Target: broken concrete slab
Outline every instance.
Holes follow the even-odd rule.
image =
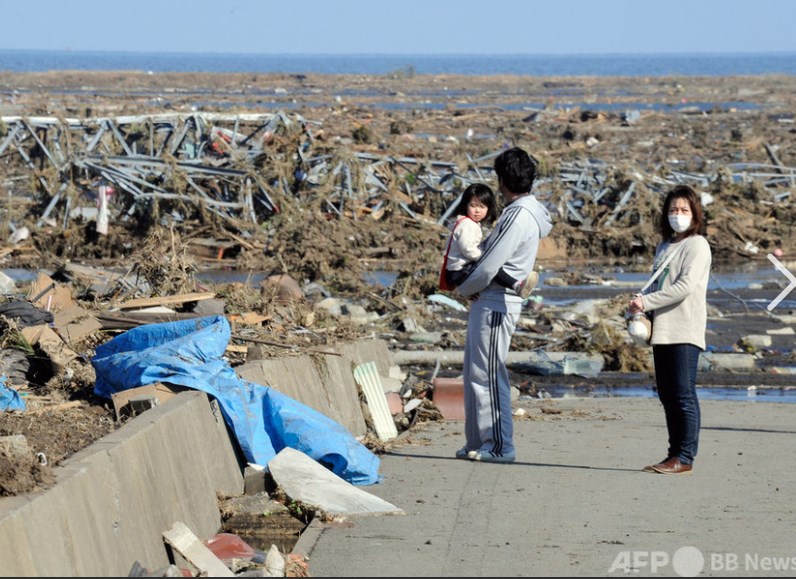
[[[190,389],[184,386],[164,384],[159,382],[148,385],[117,392],[111,396],[117,420],[124,415],[135,415],[136,413],[128,406],[133,399],[138,399],[153,398],[159,404],[163,404],[173,398],[178,394]]]
[[[730,371],[747,370],[756,368],[756,360],[754,356],[750,354],[740,353],[729,353],[703,352],[700,357],[700,362],[706,363],[708,369],[714,371],[719,370]]]
[[[23,435],[19,434],[15,435],[0,436],[0,454],[5,454],[9,456],[26,456],[31,452],[28,445],[27,438]]]
[[[351,370],[350,360],[344,357],[332,356],[323,356],[324,360],[316,362],[316,358],[306,355],[301,356],[264,359],[244,364],[235,368],[236,372],[242,379],[274,388],[280,392],[312,408],[344,426],[355,436],[364,434],[367,430]]]
[[[766,330],[766,333],[771,336],[772,335],[792,335],[796,334],[796,330],[790,326],[786,327]]]
[[[303,453],[288,447],[279,452],[267,465],[274,479],[290,499],[317,508],[330,517],[347,517],[381,515],[393,515],[406,514],[403,510],[347,482]]]
[[[348,357],[354,365],[358,365],[372,361],[376,364],[378,372],[380,376],[389,376],[391,371],[390,369],[393,364],[401,365],[400,363],[392,359],[392,354],[384,340],[376,339],[363,339],[352,342],[341,344],[338,349],[343,355]]]
[[[755,348],[767,348],[771,347],[772,343],[772,338],[770,335],[756,334],[750,334],[741,337],[740,340],[742,343],[746,344]]]

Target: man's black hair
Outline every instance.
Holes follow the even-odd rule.
[[[511,193],[520,194],[530,193],[537,174],[537,161],[525,151],[518,147],[513,147],[504,151],[497,156],[494,162],[494,168],[498,178],[498,182],[503,184]]]

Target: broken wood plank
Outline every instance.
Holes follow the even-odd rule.
[[[232,334],[232,338],[243,341],[247,341],[271,346],[291,349],[298,348],[307,351],[321,354],[337,356],[341,356],[342,354],[337,352],[309,347],[305,347],[293,344],[283,344],[281,343],[254,337],[248,337],[237,334]]]
[[[175,522],[171,529],[163,533],[163,537],[167,544],[177,551],[188,561],[200,570],[201,574],[210,577],[231,577],[235,574],[207,547],[196,537],[183,522]]]
[[[185,294],[169,296],[165,296],[152,298],[140,298],[129,300],[121,304],[114,306],[119,309],[129,309],[142,308],[160,305],[180,304],[190,302],[214,298],[216,296],[215,292],[195,292]]]
[[[169,322],[202,317],[205,315],[192,312],[184,313],[172,312],[141,312],[131,311],[124,314],[106,311],[95,313],[95,318],[100,321],[104,330],[124,330],[147,324]]]
[[[37,415],[49,412],[58,411],[74,408],[81,406],[83,402],[76,400],[47,406],[43,406],[33,409],[29,409],[29,413],[32,414]]]
[[[319,509],[328,516],[334,518],[389,515],[405,515],[405,511],[386,501],[359,488],[344,480],[329,469],[299,450],[286,447],[268,462],[268,468],[280,488],[284,490],[290,499]]]
[[[231,232],[224,230],[224,234],[228,236],[232,239],[236,241],[242,246],[246,249],[251,250],[259,249],[263,249],[264,245],[260,242],[255,241],[257,240],[252,240],[252,242],[247,241],[241,237]],[[255,243],[257,244],[255,247]]]

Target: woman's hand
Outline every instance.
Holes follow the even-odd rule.
[[[639,313],[644,311],[644,307],[642,299],[640,295],[636,295],[630,302],[628,307],[629,313],[634,314]]]

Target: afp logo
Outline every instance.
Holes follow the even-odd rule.
[[[700,550],[692,546],[685,546],[680,548],[670,557],[667,551],[621,551],[616,557],[608,571],[609,574],[620,572],[627,574],[638,573],[643,569],[649,569],[649,573],[656,573],[666,569],[669,565],[676,574],[682,577],[694,577],[700,574],[704,568],[705,560],[704,556]]]

